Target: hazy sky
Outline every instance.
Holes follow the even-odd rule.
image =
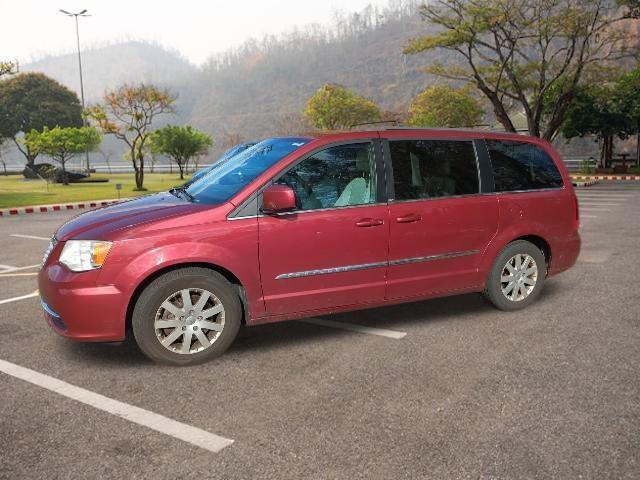
[[[194,63],[201,64],[212,52],[220,52],[249,38],[286,31],[295,26],[317,22],[323,24],[330,23],[336,11],[348,12],[362,10],[367,4],[386,5],[388,0],[322,0],[318,1],[288,0],[226,0],[222,1],[200,0],[154,0],[0,0],[0,59],[16,59],[23,63],[50,53],[65,53],[75,51],[75,33],[73,19],[60,14],[58,9],[76,12],[87,8],[92,16],[80,19],[80,31],[83,48],[107,42],[131,39],[143,39],[155,41],[164,46],[178,50]]]

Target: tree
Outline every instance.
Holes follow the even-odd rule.
[[[0,61],[0,77],[4,75],[10,74],[14,73],[14,70],[15,66],[13,62]]]
[[[5,138],[0,137],[0,163],[2,163],[4,176],[8,175],[6,163],[4,156],[4,154],[6,150],[7,143]]]
[[[615,89],[617,100],[620,110],[624,113],[628,120],[629,132],[630,135],[636,135],[637,140],[636,153],[636,165],[640,168],[640,67],[636,67],[635,69],[624,74],[618,82]]]
[[[282,113],[275,118],[272,124],[272,130],[275,135],[290,136],[303,135],[312,130],[312,128],[307,117],[299,113]]]
[[[93,127],[55,127],[51,129],[44,127],[41,132],[33,130],[25,135],[23,142],[28,146],[33,149],[46,154],[61,165],[62,171],[63,185],[69,184],[66,168],[66,162],[72,158],[77,154],[96,149],[101,142],[102,137],[99,131]]]
[[[408,123],[413,126],[428,127],[471,127],[480,123],[483,116],[483,111],[478,101],[463,89],[455,89],[447,85],[434,85],[421,92],[411,103],[408,114]]]
[[[614,1],[610,0],[489,0],[482,2],[475,0],[443,0],[422,5],[420,14],[432,25],[437,27],[437,32],[413,40],[405,47],[405,54],[415,54],[434,49],[444,49],[454,52],[463,62],[446,66],[437,63],[427,68],[428,72],[445,78],[468,82],[476,86],[491,102],[497,119],[507,131],[516,131],[510,117],[513,106],[523,112],[527,120],[529,134],[553,140],[561,125],[576,91],[585,75],[593,75],[611,62],[628,56],[636,41],[634,30],[624,23],[638,17],[638,0]],[[545,108],[544,100],[547,90],[559,84],[564,87],[551,109]]]
[[[180,173],[180,178],[184,180],[184,170],[187,166],[191,158],[200,155],[205,154],[212,145],[212,140],[210,136],[190,126],[176,126],[168,125],[153,132],[151,136],[151,148],[152,152],[166,155],[172,159],[178,166]]]
[[[76,94],[49,77],[39,73],[23,73],[15,76],[5,81],[0,82],[0,136],[12,138],[21,153],[26,157],[28,167],[33,165],[39,152],[31,148],[28,143],[19,143],[19,134],[26,134],[34,130],[40,131],[45,127],[52,129],[57,126],[64,127],[82,127],[82,108]]]
[[[129,149],[129,156],[135,172],[136,190],[144,190],[144,160],[146,144],[150,134],[150,128],[154,119],[162,113],[174,113],[174,103],[176,98],[167,90],[156,87],[152,85],[142,84],[133,86],[125,84],[116,90],[106,93],[103,98],[104,104],[95,106],[87,110],[87,115],[107,134],[111,134],[125,143]]]
[[[359,124],[376,121],[380,118],[380,109],[375,103],[339,85],[326,84],[318,89],[314,95],[309,99],[304,114],[316,128],[327,130],[347,129]]]
[[[567,138],[589,135],[594,135],[598,141],[601,141],[601,165],[606,167],[611,164],[615,137],[624,138],[629,128],[629,119],[621,109],[616,97],[614,85],[591,85],[578,88],[575,93],[573,101],[567,111],[561,130],[562,134]]]

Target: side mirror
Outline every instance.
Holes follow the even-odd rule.
[[[296,209],[295,194],[292,188],[286,185],[274,184],[266,188],[262,193],[263,201],[261,211],[266,214],[274,214],[291,211]]]

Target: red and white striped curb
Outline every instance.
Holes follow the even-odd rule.
[[[640,181],[640,175],[589,175],[585,176],[571,176],[575,180],[613,180]]]
[[[83,202],[46,205],[32,206],[19,207],[4,209],[0,209],[0,217],[5,216],[23,215],[25,214],[44,213],[57,212],[71,210],[96,208],[105,206],[128,199],[109,199],[106,200]]]

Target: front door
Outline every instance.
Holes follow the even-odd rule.
[[[297,209],[291,213],[259,217],[259,244],[260,270],[267,315],[280,315],[378,301],[384,299],[388,241],[387,206],[383,201],[384,193],[378,189],[379,170],[376,166],[380,161],[372,140],[328,147],[311,154],[291,167],[273,182],[290,185],[295,192]]]
[[[386,151],[392,165],[393,188],[389,204],[390,238],[387,297],[391,299],[442,293],[473,287],[481,283],[477,269],[482,253],[498,229],[498,208],[496,195],[480,195],[480,179],[477,158],[473,142],[457,140],[390,140]]]

